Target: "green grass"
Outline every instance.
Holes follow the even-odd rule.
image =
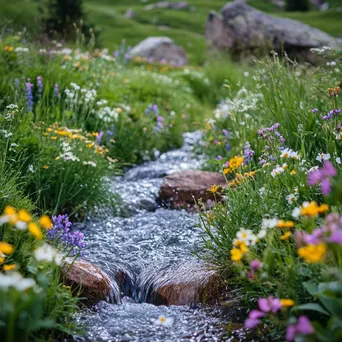
[[[207,46],[205,38],[205,23],[210,10],[218,11],[228,2],[224,0],[193,0],[187,1],[197,9],[193,12],[183,11],[163,10],[157,9],[148,11],[144,9],[147,3],[142,3],[138,0],[102,0],[98,1],[86,0],[84,7],[89,21],[101,32],[98,43],[101,47],[107,47],[111,49],[117,46],[124,40],[132,46],[149,36],[167,36],[173,39],[187,51],[191,64],[203,64],[207,57]],[[267,0],[249,0],[250,5],[274,15],[292,18],[313,26],[335,36],[342,35],[342,28],[341,13],[337,11],[338,1],[332,2],[333,8],[325,12],[313,11],[306,13],[295,13],[281,12]],[[31,30],[39,28],[39,17],[37,9],[37,2],[31,1],[16,0],[9,2],[5,0],[0,0],[0,18],[11,18],[12,23],[18,28],[22,28],[22,25],[27,25]],[[136,18],[132,19],[125,18],[125,14],[128,8],[133,8],[136,12]],[[149,4],[157,1],[148,1]]]

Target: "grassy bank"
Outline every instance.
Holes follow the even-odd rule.
[[[257,63],[253,69],[247,71],[238,92],[232,91],[218,107],[213,118],[207,121],[206,146],[204,150],[213,160],[209,168],[220,171],[227,177],[228,190],[213,186],[210,190],[225,200],[216,205],[213,211],[201,215],[205,233],[205,246],[202,257],[217,266],[225,276],[230,287],[236,286],[238,295],[251,309],[245,324],[247,328],[259,328],[259,334],[266,334],[262,322],[268,327],[267,337],[274,340],[301,341],[338,341],[341,333],[340,313],[342,309],[341,218],[341,105],[339,96],[341,83],[340,54],[327,52],[326,66],[314,69],[287,61],[281,62],[276,58]]]

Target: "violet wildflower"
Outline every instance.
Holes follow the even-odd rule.
[[[37,76],[37,81],[38,93],[38,97],[40,98],[42,97],[43,87],[43,81],[41,76]]]
[[[19,79],[17,78],[15,78],[15,87],[18,88],[19,88]]]
[[[316,114],[318,111],[317,107],[316,109],[315,107],[313,110],[312,108],[312,113]]]
[[[258,130],[258,134],[259,138],[267,139],[273,141],[275,136],[280,143],[283,144],[285,143],[285,139],[280,133],[278,130],[280,126],[280,124],[278,123],[276,123],[270,127],[262,128]]]
[[[330,177],[336,176],[337,172],[333,165],[332,164],[329,160],[325,160],[324,163],[323,167],[309,173],[307,181],[310,186],[316,185],[316,184],[320,183],[321,185],[321,190],[323,195],[328,195],[331,191],[331,186]]]
[[[290,325],[287,327],[286,336],[286,340],[289,341],[294,341],[297,334],[304,335],[308,335],[313,333],[314,331],[310,321],[307,316],[303,315],[301,315],[298,320],[296,325]]]
[[[157,118],[157,125],[155,129],[157,130],[155,131],[157,131],[161,130],[164,126],[163,121],[163,117],[159,115]]]
[[[103,138],[104,132],[102,131],[100,131],[96,138],[96,144],[99,145],[101,144],[102,136]]]
[[[279,299],[271,296],[267,298],[259,298],[258,303],[260,310],[265,313],[270,312],[276,313],[277,312],[281,309],[282,305],[280,299]]]
[[[32,89],[34,85],[31,82],[30,84],[30,80],[28,77],[26,84],[26,97],[27,103],[26,108],[26,112],[30,112],[33,111],[34,100],[33,96]]]
[[[322,230],[330,235],[328,238],[328,242],[337,244],[342,245],[342,215],[341,215],[337,213],[330,213],[326,218],[324,226],[323,225]]]
[[[244,163],[245,167],[251,160],[252,162],[253,157],[255,153],[251,148],[251,146],[249,142],[247,141],[244,147]]]
[[[339,115],[341,111],[338,107],[337,109],[330,110],[327,114],[327,115],[322,116],[322,120],[325,121],[329,120]]]
[[[255,272],[261,268],[261,264],[260,260],[256,259],[255,259],[251,261],[250,264],[251,269],[248,273],[248,277],[249,279],[253,279],[254,277]]]
[[[65,247],[66,249],[71,251],[73,255],[82,254],[82,250],[85,246],[84,237],[83,233],[77,231],[71,232],[70,228],[72,224],[69,220],[67,215],[52,216],[53,225],[52,229],[47,231],[47,236],[51,241],[55,241]]]
[[[228,140],[230,137],[228,130],[224,129],[222,131],[224,135]]]
[[[252,310],[249,312],[249,316],[248,319],[245,320],[245,324],[246,328],[251,329],[256,327],[261,322],[260,318],[262,318],[265,314],[262,312],[258,310]]]
[[[216,160],[220,161],[221,160],[224,158],[220,155],[218,156],[217,156]]]
[[[54,86],[54,96],[57,97],[59,96],[59,86],[57,82]]]
[[[157,118],[159,115],[159,110],[158,105],[154,104],[149,104],[149,105],[145,111],[145,114],[148,114],[153,113]]]

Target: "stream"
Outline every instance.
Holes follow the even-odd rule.
[[[94,310],[83,311],[77,315],[76,319],[79,324],[87,327],[86,335],[75,339],[79,341],[233,341],[246,340],[245,330],[236,328],[232,333],[227,327],[233,316],[235,323],[243,313],[239,308],[234,308],[234,313],[225,306],[215,306],[193,305],[189,306],[159,305],[157,298],[153,293],[153,286],[159,282],[164,282],[170,270],[185,277],[191,277],[193,268],[201,263],[192,253],[201,241],[201,230],[198,226],[198,215],[181,210],[170,210],[158,204],[158,192],[164,176],[173,172],[190,169],[199,169],[205,160],[193,154],[194,145],[200,142],[201,132],[184,133],[184,145],[179,149],[162,154],[155,160],[128,170],[124,176],[114,179],[111,183],[111,191],[121,196],[121,216],[114,216],[92,219],[77,227],[84,233],[87,246],[87,260],[100,267],[113,281],[112,296],[106,301],[102,301],[96,305]],[[154,323],[161,314],[173,320],[172,326],[161,326]]]

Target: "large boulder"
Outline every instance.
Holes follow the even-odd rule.
[[[171,64],[175,66],[185,66],[188,62],[187,56],[183,48],[179,46],[171,39],[167,37],[149,37],[141,42],[131,50],[131,56],[137,56],[146,58],[151,63],[155,62],[166,63]]]
[[[117,285],[113,283],[107,275],[96,266],[82,259],[74,260],[68,257],[62,270],[63,279],[65,284],[72,287],[72,288],[78,296],[86,298],[91,305],[101,300],[119,301],[117,297],[116,299],[115,292],[119,293]]]
[[[220,301],[226,292],[224,283],[218,271],[209,268],[200,262],[191,260],[187,262],[162,267],[152,270],[147,268],[140,276],[143,282],[144,291],[147,291],[145,301],[158,305],[188,305],[197,303],[208,304],[215,304]]]
[[[170,207],[174,209],[183,208],[191,208],[200,198],[207,208],[211,207],[213,200],[221,199],[218,193],[213,194],[209,189],[213,184],[222,187],[226,187],[227,185],[225,177],[220,173],[196,170],[186,170],[181,172],[177,172],[164,177],[160,190],[159,195],[160,200],[170,205]]]
[[[266,14],[249,6],[244,1],[235,1],[223,7],[221,14],[211,11],[209,15],[206,27],[206,37],[210,46],[220,50],[227,50],[231,52],[235,55],[241,55],[253,53],[257,54],[274,50],[280,53],[284,50],[291,56],[300,57],[310,61],[312,60],[313,56],[309,49],[325,46],[332,46],[336,45],[336,40],[331,36],[319,30],[294,20],[285,18],[277,18]]]

